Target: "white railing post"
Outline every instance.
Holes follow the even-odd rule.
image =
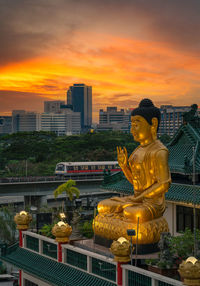
[[[154,278],[151,279],[152,283],[151,281],[151,286],[158,286],[158,280],[154,279]]]
[[[39,253],[42,254],[43,254],[43,240],[41,239],[39,239]]]
[[[124,268],[122,268],[122,284],[123,286],[127,286],[128,284],[128,270]],[[117,276],[117,273],[116,274]]]
[[[22,232],[23,246],[23,248],[26,248],[27,243],[26,238],[26,234]]]
[[[88,273],[92,273],[92,256],[91,258],[88,254],[87,257],[87,271]]]
[[[63,263],[66,263],[67,259],[67,248],[63,248]]]

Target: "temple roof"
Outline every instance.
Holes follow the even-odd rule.
[[[194,121],[187,122],[180,127],[170,142],[167,146],[169,153],[169,163],[171,173],[189,174],[193,174],[193,146],[194,148],[194,160],[195,172],[200,175],[200,118],[198,118]]]
[[[168,191],[165,195],[166,200],[171,201],[173,201],[185,203],[194,203],[198,205],[200,205],[200,186],[195,186],[191,185],[183,184],[172,183]],[[120,172],[113,175],[109,176],[106,177],[102,186],[103,189],[111,191],[115,191],[121,193],[123,193],[129,195],[134,193],[133,187],[125,177],[122,172]]]
[[[102,286],[116,286],[116,284],[110,282],[99,278],[95,276],[79,270],[62,263],[56,261],[43,256],[28,250],[18,247],[18,245],[14,245],[1,254],[0,259],[4,261],[8,262],[25,271],[31,274],[36,276],[42,280],[57,286],[91,286],[95,285]]]

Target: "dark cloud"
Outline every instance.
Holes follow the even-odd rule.
[[[123,98],[130,98],[131,96],[131,94],[127,93],[123,94],[114,94],[112,97],[112,99],[117,100],[120,98],[120,99]]]
[[[170,0],[164,1],[160,0],[142,1],[137,1],[137,7],[139,11],[139,15],[143,14],[146,18],[146,22],[148,26],[149,30],[149,34],[156,40],[156,38],[163,41],[170,45],[179,47],[181,49],[192,51],[199,51],[200,47],[200,40],[199,36],[200,24],[200,20],[199,16],[200,12],[200,0]]]
[[[72,39],[73,30],[78,22],[74,23],[71,20],[71,13],[63,19],[64,13],[62,3],[65,4],[65,1],[60,1],[61,6],[57,5],[51,0],[47,1],[43,0],[39,1],[27,0],[28,1],[18,0],[19,1],[11,0],[0,0],[0,37],[1,41],[0,50],[0,65],[3,65],[28,59],[43,55],[50,50],[58,45],[58,38],[66,35]]]
[[[37,56],[41,54],[46,47],[46,43],[48,42],[49,37],[47,34],[37,33],[39,34],[34,34],[24,33],[22,34],[17,31],[13,31],[1,28],[0,29],[1,46],[0,44],[0,65],[3,65],[14,62],[18,62],[32,58]]]
[[[26,92],[13,91],[5,90],[0,90],[0,112],[9,112],[13,110],[20,109],[22,109],[30,111],[35,111],[42,112],[43,110],[43,102],[46,100],[51,100],[51,98],[45,97],[42,95],[38,93]]]
[[[64,50],[72,50],[78,54],[84,45],[77,44],[74,32],[78,30],[91,31],[123,37],[132,37],[135,39],[154,41],[161,41],[172,47],[189,52],[199,52],[200,48],[200,40],[199,36],[200,24],[200,0],[100,0],[47,0],[0,0],[0,37],[1,41],[0,50],[0,65],[24,60],[42,55],[58,46],[61,40],[65,43]],[[84,40],[89,43],[90,37]],[[110,43],[105,43],[106,47]]]

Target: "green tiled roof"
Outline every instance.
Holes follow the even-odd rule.
[[[200,186],[195,186],[183,184],[180,184],[172,183],[167,193],[165,194],[166,200],[173,201],[188,203],[194,203],[200,205]],[[122,173],[111,175],[109,179],[107,176],[107,181],[104,181],[102,188],[111,191],[115,191],[121,193],[128,194],[126,195],[134,194],[133,186],[128,181]]]
[[[173,201],[188,203],[194,203],[200,205],[200,186],[195,186],[191,185],[181,184],[172,183],[170,188],[166,195],[165,194],[166,200]]]
[[[187,123],[186,125],[182,125],[178,130],[167,147],[169,151],[169,164],[171,172],[178,172],[184,174],[190,174],[192,173],[193,165],[193,149],[191,148],[195,147],[195,168],[197,173],[200,173],[200,120],[199,123],[197,121],[196,125],[191,123]]]
[[[101,286],[116,286],[116,284],[110,282],[99,278],[69,266],[62,263],[57,262],[53,260],[22,248],[18,247],[11,247],[9,250],[9,247],[4,255],[0,256],[0,259],[6,261],[27,272],[34,275],[52,285],[61,286],[92,286],[96,285]]]

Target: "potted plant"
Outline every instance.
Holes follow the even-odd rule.
[[[194,235],[190,229],[186,228],[185,232],[178,236],[171,236],[170,233],[163,233],[159,242],[159,246],[160,250],[159,257],[158,259],[149,259],[144,262],[148,265],[148,270],[165,276],[174,277],[179,277],[178,270],[179,265],[182,261],[187,259],[188,257],[192,255],[194,248]],[[200,241],[198,238],[197,244],[199,249],[197,252],[196,258],[200,259]],[[200,231],[196,229],[196,237],[200,238]]]
[[[177,274],[177,269],[174,265],[174,249],[170,247],[171,240],[171,236],[170,233],[162,233],[161,236],[161,238],[158,245],[160,249],[159,258],[157,259],[151,259],[146,261],[146,262],[148,266],[148,270],[156,273],[159,274],[170,277],[175,277]]]
[[[171,236],[170,247],[173,251],[175,255],[175,263],[176,263],[178,267],[179,265],[182,261],[182,260],[186,260],[188,257],[193,255],[194,247],[194,235],[190,229],[186,228],[184,233],[183,231],[180,236],[176,236],[172,237]],[[200,232],[197,228],[196,232],[197,242],[198,247],[199,246],[200,239],[199,241],[200,233]],[[199,256],[199,251],[197,251],[198,256]],[[198,257],[196,258],[200,258],[200,257]]]

